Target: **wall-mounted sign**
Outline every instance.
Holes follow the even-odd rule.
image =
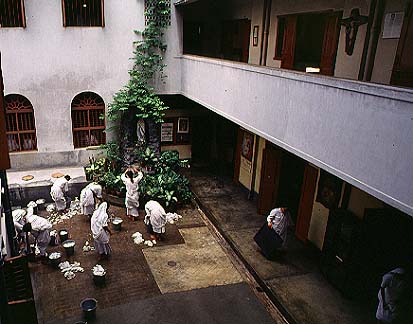
[[[385,15],[382,38],[386,39],[391,38],[400,38],[401,31],[403,23],[404,13],[405,12],[394,12],[392,13],[388,13]]]
[[[173,142],[173,125],[175,125],[171,122],[166,122],[168,123],[162,123],[161,126],[161,142]]]

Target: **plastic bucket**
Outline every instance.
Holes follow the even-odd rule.
[[[51,234],[50,239],[49,245],[52,246],[56,246],[57,244],[56,236],[52,235]]]
[[[117,218],[113,219],[112,223],[114,227],[114,230],[117,231],[121,231],[121,227],[123,220],[121,218],[115,217]]]
[[[106,275],[101,276],[97,275],[93,275],[93,281],[96,286],[101,286],[105,285],[106,281]]]
[[[75,241],[73,240],[67,240],[63,242],[62,245],[64,248],[67,256],[71,256],[74,255],[74,251]]]
[[[89,321],[95,319],[96,317],[97,300],[93,298],[87,298],[83,300],[82,300],[80,304],[80,306],[83,312],[84,319],[87,321]]]
[[[65,229],[63,229],[59,231],[59,234],[60,242],[64,242],[64,241],[68,240],[68,231]]]
[[[55,259],[50,258],[50,255],[49,258],[49,263],[52,267],[57,268],[58,268],[59,263],[61,263],[62,257],[63,256],[61,256],[57,258],[53,258]]]

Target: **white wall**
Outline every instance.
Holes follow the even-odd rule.
[[[91,91],[100,95],[107,106],[112,100],[113,94],[126,84],[129,78],[128,71],[132,65],[133,42],[139,39],[134,30],[144,30],[144,1],[135,0],[113,1],[105,1],[105,27],[63,27],[61,1],[38,0],[25,2],[27,28],[0,28],[0,50],[2,54],[2,65],[5,88],[5,94],[18,93],[28,98],[33,105],[36,125],[38,153],[12,154],[11,159],[13,168],[27,168],[34,167],[41,156],[44,163],[54,163],[77,164],[88,154],[73,149],[73,144],[70,105],[74,96],[84,91]],[[168,42],[168,56],[165,63],[170,64],[166,70],[168,83],[162,84],[162,92],[175,93],[180,87],[179,61],[173,59],[180,51],[181,45],[177,31],[178,21],[172,9],[172,22],[166,36],[175,40]],[[28,164],[29,160],[35,164]]]
[[[182,56],[182,93],[189,98],[203,105],[256,134],[274,143],[405,212],[413,215],[413,170],[412,166],[413,152],[411,144],[413,140],[412,114],[413,106],[413,90],[364,83],[320,76],[307,75],[303,73],[252,66],[231,62],[191,56]]]

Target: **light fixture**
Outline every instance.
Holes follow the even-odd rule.
[[[306,67],[306,68],[305,72],[308,73],[320,73],[320,68],[310,67]]]
[[[85,4],[84,2],[83,7],[86,8],[87,6],[86,2]]]

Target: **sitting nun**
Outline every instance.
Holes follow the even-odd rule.
[[[144,221],[147,227],[148,232],[150,235],[151,240],[162,240],[162,236],[165,232],[165,226],[167,221],[166,218],[166,214],[164,209],[157,201],[151,200],[145,204],[145,209],[146,215]]]
[[[108,259],[111,253],[112,253],[112,249],[109,243],[110,237],[111,232],[108,226],[108,214],[107,212],[108,208],[108,204],[106,202],[102,202],[94,212],[91,219],[91,229],[94,240],[94,245],[100,256],[100,260]]]
[[[287,208],[283,207],[279,208],[276,208],[272,210],[271,211],[267,218],[268,227],[273,229],[280,237],[282,240],[281,246],[279,247],[283,248],[286,246],[287,236],[287,230],[289,226],[293,225],[290,214]]]
[[[90,219],[95,209],[96,203],[97,203],[97,199],[102,199],[102,186],[94,182],[92,182],[82,189],[80,195],[80,202],[81,212],[83,215],[87,215]]]
[[[40,255],[44,260],[47,256],[46,249],[50,241],[50,229],[52,228],[52,224],[44,218],[33,214],[33,208],[29,207],[27,210],[26,223],[23,227],[23,231],[31,233],[35,239],[38,247],[40,251]]]
[[[57,211],[61,211],[65,210],[68,206],[67,206],[70,201],[69,197],[67,197],[68,189],[68,180],[69,182],[71,178],[69,175],[65,175],[65,176],[57,179],[54,183],[51,188],[50,194],[52,198],[56,205],[56,209]]]
[[[127,211],[127,216],[132,220],[138,220],[139,214],[139,209],[138,211],[139,203],[139,194],[138,190],[139,188],[138,183],[143,177],[143,173],[134,168],[128,168],[121,176],[121,178],[126,187],[126,194],[125,203]],[[134,171],[137,172],[137,176],[134,177]]]

